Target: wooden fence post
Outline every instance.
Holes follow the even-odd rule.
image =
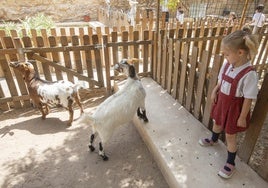
[[[107,94],[109,97],[112,93],[111,83],[110,76],[111,78],[110,71],[110,67],[111,65],[109,59],[110,61],[109,54],[109,50],[107,46],[108,41],[108,37],[109,36],[105,35],[103,37],[103,44],[104,58],[106,79],[106,86]]]
[[[266,74],[263,81],[262,86],[259,92],[255,106],[253,111],[251,119],[250,126],[246,133],[244,142],[242,144],[239,149],[238,154],[242,160],[248,163],[259,135],[265,120],[267,114],[268,108],[268,73],[266,73]]]

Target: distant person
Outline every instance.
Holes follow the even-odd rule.
[[[203,146],[212,146],[218,143],[219,136],[222,131],[225,131],[225,133],[227,144],[227,159],[225,164],[218,174],[221,177],[227,179],[231,177],[235,171],[235,161],[237,150],[237,134],[240,132],[246,131],[249,126],[250,112],[252,101],[257,98],[258,90],[258,77],[256,72],[252,67],[251,62],[257,52],[259,44],[257,35],[251,35],[251,30],[247,28],[242,30],[238,30],[224,37],[222,41],[222,51],[225,57],[225,61],[220,70],[218,77],[218,82],[211,94],[211,99],[213,103],[211,114],[211,118],[213,119],[214,123],[212,131],[212,136],[209,138],[204,138],[199,140],[199,144]]]
[[[162,13],[166,14],[165,15],[165,22],[168,22],[169,20],[169,15],[168,4],[168,0],[163,0],[162,2],[162,6],[161,7]]]
[[[184,12],[181,7],[179,7],[177,8],[176,17],[177,21],[181,23],[179,24],[183,24],[184,20]]]
[[[234,25],[236,17],[236,16],[235,12],[230,12],[228,19],[228,25],[230,26]]]
[[[256,34],[260,34],[260,32],[265,22],[265,18],[266,20],[264,13],[263,15],[264,6],[263,4],[259,4],[256,8],[255,14],[253,16],[252,20],[249,24],[253,26],[253,32],[251,33]]]

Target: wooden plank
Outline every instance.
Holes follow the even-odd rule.
[[[224,59],[224,57],[218,54],[216,54],[214,58],[214,60],[212,68],[208,80],[209,78],[209,83],[207,95],[206,104],[204,110],[202,121],[203,124],[207,127],[209,127],[210,123],[210,114],[212,103],[212,102],[210,99],[212,91],[216,85],[218,80],[218,75],[222,64]]]
[[[112,94],[111,80],[110,77],[111,76],[110,73],[110,66],[109,55],[109,51],[108,47],[105,47],[104,48],[104,60],[105,66],[106,82],[107,94],[110,95]],[[106,45],[108,42],[108,37],[109,36],[105,35],[103,37],[103,45],[106,46]]]
[[[139,45],[136,43],[135,42],[133,49],[133,57],[135,58],[139,58]],[[136,42],[139,40],[139,31],[134,31],[133,34],[133,41]]]
[[[128,54],[128,46],[127,45],[123,45],[122,48],[122,58],[128,58],[129,57]],[[123,31],[122,34],[122,42],[127,42],[128,40],[128,31]]]
[[[155,81],[156,80],[157,62],[157,52],[158,54],[157,46],[157,42],[158,42],[156,38],[157,35],[156,32],[153,32],[152,35],[152,41],[153,41],[152,45],[151,58],[152,56],[151,63],[151,67],[152,77]]]
[[[36,36],[37,38],[37,31],[34,29],[32,29],[30,30],[31,34],[33,43],[34,44],[32,45],[36,47],[37,45]]]
[[[215,49],[214,54],[219,54],[220,53],[221,45],[222,38],[219,38],[217,41],[217,43]],[[221,36],[223,36],[224,30],[224,28],[220,28],[218,35]]]
[[[17,30],[12,30],[14,29],[10,30],[11,37],[13,38],[17,38],[18,36]]]
[[[1,83],[0,86],[0,110],[6,111],[10,110],[8,103],[9,102],[5,102],[1,103],[1,100],[5,98],[6,96],[5,95],[5,91],[4,93]],[[1,59],[0,62],[2,62]]]
[[[197,38],[199,38],[200,34],[200,28],[197,28],[195,31],[194,37]],[[194,42],[194,46],[198,47],[198,43],[200,42],[196,41]]]
[[[60,28],[60,36],[67,36],[65,28]]]
[[[259,77],[261,77],[267,73],[268,71],[268,65],[267,61],[268,55],[268,48],[267,48],[263,51],[265,52],[263,55],[262,63],[260,63],[260,64],[262,68],[262,69],[258,71]],[[265,37],[265,40],[262,42],[267,46],[267,41],[268,37]]]
[[[0,108],[1,110],[1,105],[4,104],[11,102],[23,101],[28,100],[28,101],[30,100],[30,96],[28,95],[22,95],[20,96],[16,96],[8,97],[0,98]]]
[[[75,32],[75,28],[71,27],[69,29],[70,35],[71,37],[75,35],[76,35]]]
[[[157,42],[158,46],[157,45],[158,50],[157,59],[157,77],[156,81],[157,81],[159,85],[161,82],[161,71],[162,73],[161,69],[162,65],[163,62],[161,61],[162,57],[163,45],[162,45],[163,43],[162,42],[164,38],[164,30],[160,30],[160,34],[158,39],[155,39],[159,42]]]
[[[80,45],[84,45],[83,37],[85,34],[84,28],[79,27],[78,29],[79,35],[78,36],[80,43]],[[80,54],[81,52],[82,64],[84,70],[86,66],[86,59],[85,52],[86,51],[82,50],[81,50]]]
[[[129,41],[133,41],[134,37],[134,27],[133,26],[129,26]],[[134,46],[132,45],[130,46],[129,47],[129,57],[134,57]]]
[[[74,60],[76,67],[77,72],[79,73],[83,73],[83,69],[81,57],[80,51],[76,50],[73,52],[74,56]],[[79,39],[77,35],[71,37],[72,39],[72,46],[79,46]]]
[[[7,35],[6,36],[6,31],[2,29],[0,29],[0,39],[2,37],[6,37]]]
[[[22,75],[20,74],[22,73],[17,74],[15,73],[17,80],[20,91],[21,94],[24,95],[28,95],[28,90],[25,83]],[[19,61],[25,61],[25,55],[22,50],[23,45],[22,44],[20,39],[19,38],[15,38],[14,40],[14,44],[17,49],[18,49],[18,53]],[[30,100],[25,100],[23,106],[26,107],[30,107],[31,105]]]
[[[254,66],[255,65],[266,64],[267,58],[268,50],[264,50],[267,49],[267,43],[268,37],[265,37],[264,40],[262,40],[259,47],[258,54],[256,54],[256,56],[253,61]],[[262,73],[262,71],[260,70],[258,71],[256,72],[258,72],[258,76],[261,77]]]
[[[258,94],[257,100],[254,108],[250,122],[250,125],[247,131],[245,136],[244,141],[241,145],[238,151],[238,154],[242,160],[248,163],[253,151],[259,135],[265,120],[268,110],[268,74],[266,74],[261,88]]]
[[[42,64],[43,73],[46,80],[51,81],[52,81],[52,78],[50,70],[48,66],[44,64]],[[42,37],[38,36],[36,39],[37,43],[37,46],[40,47],[44,47],[44,41]],[[40,56],[47,58],[47,54],[43,52],[38,53],[40,54]]]
[[[196,98],[196,100],[194,108],[194,116],[198,119],[199,119],[201,108],[200,110],[203,94],[204,90],[204,86],[207,72],[207,68],[210,60],[208,55],[209,55],[207,51],[203,51],[203,53],[200,65],[201,65],[199,71],[200,69],[199,77],[198,75],[197,91],[196,91],[198,94]]]
[[[99,82],[101,87],[104,87],[104,83],[103,74],[102,68],[101,55],[100,50],[99,48],[95,48],[94,50],[95,60],[97,72],[98,82]],[[98,35],[94,34],[96,35],[92,35],[92,40],[94,45],[96,46],[101,45],[99,41]]]
[[[28,37],[23,37],[22,39],[24,47],[27,48],[31,48],[32,46],[32,42],[31,38],[27,36]],[[29,60],[33,60],[32,55],[35,53],[31,52],[27,52],[26,55],[27,59]],[[36,72],[36,74],[39,78],[39,75],[40,77],[39,70],[36,63],[32,63]]]
[[[166,75],[167,59],[167,45],[166,30],[163,30],[164,34],[163,32],[162,45],[162,49],[161,53],[162,51],[161,68],[161,84],[162,88],[166,89]]]
[[[21,32],[23,38],[24,37],[28,36],[27,30],[23,28],[22,30],[21,28]]]
[[[18,96],[18,92],[13,77],[11,70],[8,64],[8,62],[5,56],[0,56],[0,63],[6,79],[7,85],[9,89],[11,96]],[[11,37],[3,37],[3,44],[1,43],[0,49],[4,49],[3,48],[3,45],[6,46],[6,48],[14,48]],[[21,108],[22,106],[20,102],[21,101],[14,101],[14,104],[15,108]],[[17,60],[18,59],[14,59],[14,55],[9,59],[13,60]],[[20,75],[17,71],[18,79]],[[23,79],[21,76],[21,80],[23,83]]]
[[[215,40],[209,40],[207,41],[208,47],[209,56],[211,56],[211,54],[212,54],[215,42]],[[211,36],[215,36],[217,31],[217,28],[212,28],[211,35]]]
[[[202,59],[203,51],[206,50],[207,43],[207,39],[205,42],[204,39],[201,43],[200,47],[199,51],[200,49],[199,54],[200,52],[200,59]],[[204,29],[203,37],[207,37],[209,33],[209,29],[207,28]]]
[[[79,39],[81,44],[84,44],[83,39],[83,37],[85,34],[84,28],[79,27]]]
[[[179,94],[178,99],[179,103],[183,105],[184,103],[185,88],[187,77],[186,79],[187,73],[186,74],[187,69],[188,57],[189,54],[187,53],[189,50],[189,44],[185,44],[183,50],[184,48],[182,55],[182,59],[180,75],[180,81]]]
[[[57,46],[57,42],[55,37],[54,36],[50,36],[48,39],[49,44],[50,48],[51,46],[52,48]],[[60,61],[59,53],[52,50],[51,55],[52,55],[52,59],[55,63],[59,63]],[[56,69],[55,71],[57,80],[63,80],[63,76],[61,72],[62,71],[60,71]]]
[[[33,57],[35,59],[43,63],[43,64],[47,64],[47,66],[51,66],[62,71],[66,72],[70,74],[72,74],[77,77],[78,77],[79,80],[83,80],[89,82],[91,82],[97,86],[101,86],[101,84],[96,81],[89,78],[88,77],[78,73],[75,71],[69,69],[63,66],[56,64],[52,61],[51,61],[48,59],[37,54],[34,54]]]
[[[148,72],[148,66],[149,50],[149,44],[144,44],[143,57],[143,72]],[[147,30],[148,31],[144,31],[144,36],[143,40],[145,41],[149,40],[149,31]]]
[[[189,65],[190,63],[189,78],[189,79],[187,87],[187,95],[185,104],[185,108],[190,112],[191,112],[191,105],[193,102],[192,100],[194,95],[195,79],[196,75],[196,71],[198,56],[198,49],[197,47],[193,47],[192,50],[192,56],[191,54]]]
[[[51,36],[57,37],[57,32],[56,28],[51,28],[50,30]]]
[[[167,71],[167,92],[171,94],[172,77],[173,76],[172,71],[173,73],[173,61],[174,53],[173,55],[174,51],[173,47],[174,45],[174,41],[171,37],[169,40],[168,38],[168,60],[167,64],[168,62]]]
[[[93,64],[92,59],[91,50],[86,50],[85,53],[86,68],[88,77],[91,79],[94,79],[93,68]],[[88,45],[91,44],[89,35],[84,35],[83,37],[84,45]],[[91,84],[90,83],[89,88],[93,88],[93,86],[95,85]]]
[[[112,62],[110,62],[114,65],[119,62],[118,57],[118,47],[116,46],[112,46]],[[116,32],[112,32],[111,35],[111,41],[115,43],[118,41],[118,33]],[[114,72],[115,75],[118,73]]]
[[[44,46],[49,46],[48,36],[47,31],[47,29],[41,29],[41,35],[43,39]]]
[[[267,148],[264,152],[266,153],[263,154],[264,158],[263,156],[262,161],[260,164],[261,164],[256,171],[257,171],[257,172],[261,177],[267,181],[268,179],[268,159],[267,161],[268,157],[268,151]]]
[[[63,57],[65,65],[66,68],[71,70],[72,68],[71,57],[69,51],[64,50],[63,53]],[[63,47],[67,47],[68,45],[68,40],[66,36],[61,36],[60,38],[61,44]],[[72,74],[67,72],[67,76],[68,80],[74,83],[74,78]]]
[[[173,78],[172,87],[172,91],[171,93],[173,98],[176,99],[177,97],[177,93],[179,82],[178,83],[179,74],[180,64],[181,52],[180,54],[181,47],[181,43],[180,41],[176,41],[175,43],[175,47],[174,52],[175,50],[174,57],[175,55],[174,68]]]

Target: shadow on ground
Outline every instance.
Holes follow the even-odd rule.
[[[116,130],[114,135],[111,140],[106,146],[106,153],[110,157],[109,161],[105,162],[99,157],[97,151],[91,153],[88,149],[89,135],[91,130],[89,126],[81,125],[67,127],[63,119],[69,114],[64,111],[53,112],[46,120],[41,120],[39,113],[32,113],[32,108],[28,111],[24,111],[25,116],[20,117],[18,122],[13,119],[1,119],[0,130],[1,153],[0,166],[0,186],[6,188],[13,187],[77,187],[90,187],[94,188],[105,187],[132,187],[155,187],[164,188],[168,187],[162,175],[153,159],[132,123],[130,123]],[[95,107],[102,99],[98,99],[95,103],[85,104],[87,110]],[[79,114],[79,109],[74,112]],[[16,112],[18,116],[21,113]]]

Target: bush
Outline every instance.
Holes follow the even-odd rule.
[[[33,17],[27,17],[23,20],[18,20],[20,21],[19,23],[9,22],[3,22],[3,26],[1,27],[0,28],[1,29],[5,30],[6,34],[10,36],[10,30],[16,30],[19,36],[20,36],[21,38],[22,34],[21,30],[24,29],[26,30],[28,36],[31,36],[31,29],[35,29],[37,30],[37,34],[40,35],[41,33],[41,29],[46,29],[49,33],[51,28],[55,27],[55,24],[53,20],[48,16],[46,16],[42,13],[40,13]]]

